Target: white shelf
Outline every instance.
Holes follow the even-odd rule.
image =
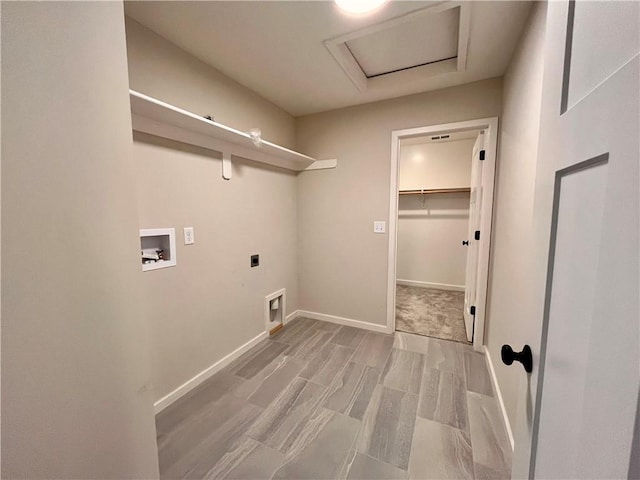
[[[296,171],[313,170],[327,168],[335,168],[337,160],[319,160],[264,140],[257,147],[249,134],[229,127],[135,91],[130,90],[130,96],[133,130],[217,151],[223,154],[223,176],[227,179],[231,178],[230,161],[232,156],[243,158]]]
[[[460,187],[456,188],[418,189],[399,190],[399,195],[430,194],[437,194],[460,193],[471,193],[471,187]]]

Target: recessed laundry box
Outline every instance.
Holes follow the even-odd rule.
[[[266,330],[271,336],[283,327],[284,319],[286,315],[286,289],[284,288],[265,296],[265,306],[264,311]]]
[[[176,253],[175,228],[159,228],[157,229],[140,229],[140,246],[142,270],[147,271],[176,266]]]

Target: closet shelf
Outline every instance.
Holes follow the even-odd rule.
[[[399,195],[429,194],[457,193],[470,193],[472,188],[446,188],[444,189],[424,189],[402,190],[399,191]]]
[[[129,90],[132,116],[132,124],[133,130],[220,152],[223,156],[223,177],[228,180],[231,176],[231,157],[234,156],[295,171],[336,168],[337,160],[318,160],[262,139],[257,146],[249,133],[240,131],[133,90]]]

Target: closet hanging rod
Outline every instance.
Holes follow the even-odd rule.
[[[470,193],[472,189],[468,188],[450,188],[446,189],[424,189],[402,190],[399,191],[399,195],[429,194],[454,193]]]

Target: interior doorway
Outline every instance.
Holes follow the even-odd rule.
[[[439,134],[400,139],[398,194],[397,272],[396,289],[396,330],[464,343],[471,343],[474,325],[468,312],[475,283],[473,272],[477,255],[477,244],[469,240],[476,228],[477,204],[471,193],[474,181],[479,181],[481,168],[473,159],[481,147],[483,131],[474,129],[460,132],[444,132]]]
[[[388,325],[390,329],[464,343],[472,343],[479,351],[483,344],[489,248],[495,165],[497,118],[479,120],[393,131],[392,148],[388,298]]]

